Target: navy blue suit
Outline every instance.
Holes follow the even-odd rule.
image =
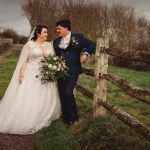
[[[65,49],[61,49],[59,46],[61,39],[61,37],[56,38],[53,43],[54,48],[57,56],[62,56],[65,58],[67,67],[69,68],[68,72],[69,74],[69,78],[68,76],[66,80],[59,79],[58,82],[58,86],[61,102],[63,119],[65,123],[73,122],[77,120],[78,120],[77,110],[76,105],[75,99],[73,94],[73,90],[77,82],[78,76],[78,75],[82,73],[82,69],[80,61],[80,56],[81,52],[86,52],[91,55],[95,51],[96,47],[96,43],[84,37],[83,34],[79,33],[71,33],[71,39],[69,44],[67,48]]]

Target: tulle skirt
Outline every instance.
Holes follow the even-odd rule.
[[[53,120],[55,120],[59,118],[61,114],[61,109],[60,100],[57,87],[57,83],[55,82],[51,82],[43,84],[42,85],[40,79],[35,76],[39,74],[39,65],[38,65],[30,63],[27,65],[23,80],[19,87],[17,92],[11,97],[11,92],[9,92],[9,96],[10,98],[5,99],[4,97],[0,103],[0,132],[2,133],[19,134],[32,134],[36,132],[41,128],[49,126]]]

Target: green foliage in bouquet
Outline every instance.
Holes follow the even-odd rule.
[[[42,79],[41,80],[43,85],[43,83],[45,83],[50,82],[48,81],[52,82],[60,78],[64,79],[68,76],[69,76],[67,72],[68,69],[65,62],[64,58],[61,55],[61,57],[49,55],[48,57],[43,57],[45,58],[41,60],[40,74],[35,77]]]

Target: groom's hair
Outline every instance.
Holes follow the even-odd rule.
[[[63,27],[68,28],[69,31],[71,31],[71,24],[70,20],[66,19],[63,19],[61,20],[57,22],[56,21],[56,26],[60,26],[59,25]]]

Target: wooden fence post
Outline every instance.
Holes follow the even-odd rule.
[[[102,51],[104,47],[107,48],[109,47],[109,40],[108,38],[102,39],[104,38],[98,38],[97,41],[96,51],[95,56],[96,56],[95,59],[95,90],[93,100],[93,115],[94,117],[99,116],[104,116],[106,114],[106,110],[103,106],[99,106],[98,104],[98,100],[101,99],[103,99],[103,101],[106,101],[106,89],[107,81],[104,79],[99,78],[99,75],[102,75],[107,73],[108,63],[108,53],[107,55],[104,51],[103,53]]]

